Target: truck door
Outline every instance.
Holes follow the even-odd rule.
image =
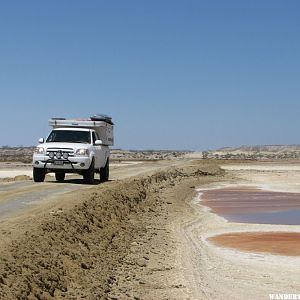
[[[93,144],[95,155],[95,168],[98,169],[104,167],[105,163],[105,152],[102,148],[104,147],[100,146],[96,146],[95,143],[96,140],[100,140],[99,139],[96,132],[94,130],[92,133]]]
[[[100,167],[99,168],[100,162],[100,149],[99,149],[100,147],[95,145],[95,143],[96,139],[97,139],[94,131],[92,131],[92,136],[93,146],[93,150],[95,154],[95,169],[99,169]]]

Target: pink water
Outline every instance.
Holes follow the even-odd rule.
[[[240,187],[238,188],[227,188],[204,191],[202,198],[202,204],[210,207],[212,211],[218,214],[228,220],[234,222],[250,223],[273,224],[300,225],[300,194],[298,193],[275,192],[262,190],[253,188]]]

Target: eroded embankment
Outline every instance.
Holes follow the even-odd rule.
[[[123,259],[128,255],[132,243],[141,232],[146,233],[148,229],[144,226],[143,221],[144,216],[154,224],[158,215],[167,221],[167,201],[161,196],[165,188],[171,188],[177,184],[191,178],[220,174],[220,171],[216,165],[201,165],[195,166],[190,166],[183,169],[169,169],[147,177],[130,179],[98,186],[88,197],[71,209],[58,211],[54,214],[44,216],[40,224],[29,228],[25,235],[5,246],[0,255],[0,299],[30,299],[69,298],[73,299],[84,298],[93,299],[108,298],[113,286],[118,285],[114,269],[124,263]],[[132,269],[147,263],[148,257],[142,257],[136,256],[130,262]],[[138,278],[139,284],[143,284]]]

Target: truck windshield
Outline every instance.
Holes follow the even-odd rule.
[[[85,143],[90,144],[91,142],[90,133],[89,131],[85,131],[65,130],[53,130],[48,137],[46,142],[57,142],[76,143]]]

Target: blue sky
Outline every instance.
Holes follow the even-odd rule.
[[[230,146],[258,144],[298,144],[300,123],[300,2],[295,0],[225,1],[162,0],[60,1],[12,1],[0,1],[0,145],[34,145],[39,137],[47,135],[49,129],[47,120],[52,116],[75,117],[87,117],[98,112],[110,114],[116,123],[115,130],[116,147],[131,149],[183,149],[202,150]]]

